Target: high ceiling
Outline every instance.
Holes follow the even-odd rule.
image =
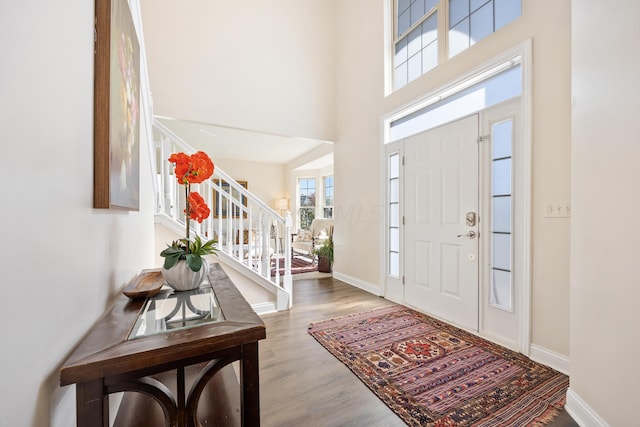
[[[206,150],[217,157],[249,161],[285,164],[324,144],[331,144],[331,142],[295,137],[263,133],[249,130],[163,117],[156,117],[159,121],[190,145],[199,150]],[[322,167],[333,161],[333,156],[326,156],[313,162],[312,168]]]

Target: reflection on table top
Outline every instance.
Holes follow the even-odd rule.
[[[167,289],[154,296],[147,299],[133,327],[128,339],[133,339],[157,334],[211,323],[220,322],[225,320],[211,285],[206,280],[199,288],[189,291],[175,291],[171,289]]]

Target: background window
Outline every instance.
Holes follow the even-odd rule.
[[[333,218],[334,194],[334,182],[333,175],[330,175],[323,177],[323,185],[324,203],[323,210],[324,218]]]
[[[303,178],[298,180],[299,206],[299,227],[303,229],[309,229],[312,221],[315,217],[316,199],[316,178]]]

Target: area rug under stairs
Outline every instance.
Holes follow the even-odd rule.
[[[371,311],[313,323],[309,326],[309,333],[330,352],[350,369],[389,407],[409,426],[541,426],[551,422],[563,407],[568,386],[568,377],[550,368],[532,361],[523,355],[489,342],[469,333],[400,305],[395,305]]]
[[[302,257],[294,256],[291,261],[291,273],[292,275],[317,271],[317,263],[313,263],[313,262]],[[282,275],[284,274],[284,258],[278,258],[279,266],[279,274]],[[272,261],[271,276],[275,276],[276,272],[275,265],[275,261]]]

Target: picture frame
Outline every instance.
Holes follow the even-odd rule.
[[[93,208],[117,208],[138,211],[140,202],[140,47],[132,15],[127,0],[95,0],[94,85],[94,189]]]
[[[233,218],[240,218],[240,208],[236,206],[234,208],[231,216],[228,215],[227,208],[227,203],[225,202],[225,198],[223,195],[222,206],[218,206],[218,191],[214,190],[213,193],[213,210],[214,218],[220,218],[225,219],[230,217]],[[225,181],[221,181],[219,185],[221,186],[224,191],[228,193],[230,188],[229,183]],[[248,189],[248,185],[247,181],[237,181],[240,185],[246,189]],[[240,197],[236,190],[235,193],[232,189],[232,198],[237,200]],[[246,197],[242,195],[242,204],[246,207],[248,201]],[[242,218],[247,218],[247,213],[243,212]]]

